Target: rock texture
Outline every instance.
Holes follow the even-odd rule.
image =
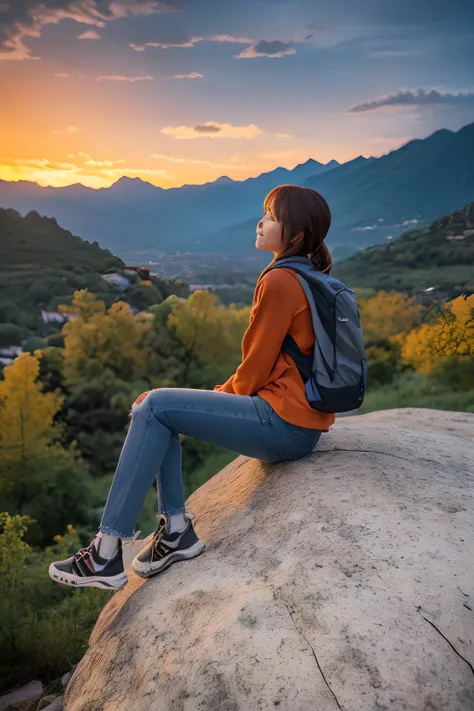
[[[43,684],[39,681],[31,681],[31,682],[0,697],[0,711],[33,711],[36,707],[38,701],[43,693]]]
[[[407,408],[338,419],[331,431],[323,435],[311,454],[297,461],[269,464],[240,455],[188,499],[187,509],[195,515],[196,532],[209,545],[200,557],[173,565],[163,573],[145,581],[130,572],[129,584],[107,603],[91,635],[90,646],[66,688],[65,711],[336,711],[472,711],[474,707],[474,414]]]

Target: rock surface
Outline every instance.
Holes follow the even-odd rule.
[[[474,711],[474,414],[407,408],[340,418],[309,455],[297,461],[269,464],[241,455],[187,499],[198,536],[207,542],[207,550],[194,560],[178,563],[156,576],[144,581],[129,570],[129,585],[114,595],[101,614],[92,633],[89,648],[66,688],[64,711],[334,711]]]
[[[48,706],[44,707],[43,711],[62,711],[63,709],[63,696],[57,696]]]
[[[32,681],[27,684],[19,688],[5,694],[0,697],[0,711],[32,711],[35,707],[37,702],[43,694],[43,684],[39,681]]]

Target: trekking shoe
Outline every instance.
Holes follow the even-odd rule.
[[[87,548],[82,548],[74,555],[67,559],[51,563],[49,567],[49,574],[53,581],[75,587],[94,587],[109,590],[115,590],[124,587],[128,581],[126,570],[136,550],[135,540],[140,532],[139,530],[131,541],[123,541],[119,538],[118,550],[112,558],[104,559],[98,553],[101,535],[97,534]]]
[[[188,514],[184,514],[188,524],[182,532],[167,533],[166,528],[166,517],[162,515],[159,520],[158,525],[151,540],[135,557],[132,562],[132,568],[140,577],[145,578],[160,572],[174,562],[193,558],[201,553],[205,547],[205,543],[198,539],[194,530],[191,518]]]

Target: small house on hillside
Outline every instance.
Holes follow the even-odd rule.
[[[133,277],[133,281],[137,281],[139,283],[151,284],[150,273],[149,269],[145,267],[136,267],[127,265],[124,269],[122,273],[117,272],[101,274],[101,277],[110,284],[116,286],[122,291],[130,289],[132,285],[132,280],[128,277]]]
[[[0,361],[4,366],[8,366],[12,364],[16,357],[17,357],[23,353],[23,348],[20,346],[9,346],[0,348]]]
[[[122,291],[129,289],[131,287],[131,283],[129,279],[122,275],[118,273],[114,273],[110,274],[105,274],[101,275],[104,280],[108,283],[112,285],[116,286]]]
[[[62,313],[55,311],[47,311],[41,310],[41,316],[44,323],[64,323],[67,321],[72,320],[78,317],[78,314],[66,312]]]

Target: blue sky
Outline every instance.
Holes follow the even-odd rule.
[[[0,141],[0,177],[9,180],[26,179],[56,186],[79,182],[95,187],[110,184],[122,175],[141,178],[164,187],[207,182],[225,174],[241,180],[282,165],[291,168],[311,157],[324,163],[332,159],[343,162],[361,155],[382,155],[414,138],[424,138],[440,128],[458,129],[474,120],[474,3],[463,0],[419,2],[324,0],[241,0],[236,4],[223,0],[53,0],[0,0],[0,77],[6,98]]]

